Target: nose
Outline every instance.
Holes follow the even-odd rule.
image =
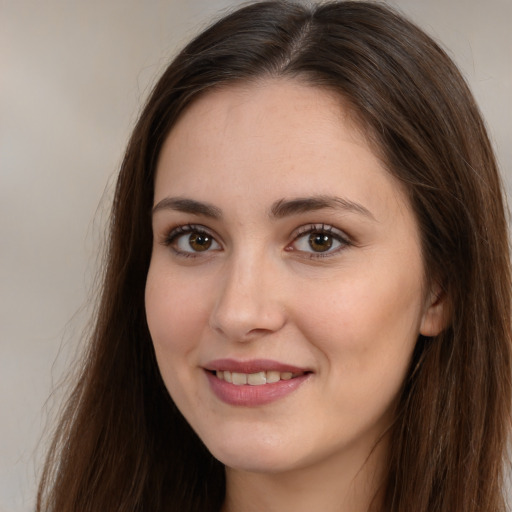
[[[210,327],[225,338],[233,341],[244,342],[279,331],[286,324],[286,312],[282,298],[283,289],[281,276],[276,262],[272,262],[268,257],[255,255],[251,257],[246,255],[226,263],[223,275],[221,288],[210,317]]]

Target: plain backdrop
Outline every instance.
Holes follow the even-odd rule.
[[[56,386],[81,343],[80,335],[90,310],[90,297],[114,179],[128,137],[142,103],[154,81],[178,48],[203,27],[214,13],[241,3],[227,0],[0,0],[0,411],[0,512],[22,512],[33,510],[37,477],[46,445],[41,436],[58,405],[61,393]],[[507,184],[512,182],[512,0],[389,0],[444,45],[466,76],[485,115]]]

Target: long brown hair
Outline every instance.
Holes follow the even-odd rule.
[[[83,368],[56,433],[40,484],[37,511],[57,512],[138,511],[216,511],[224,501],[224,467],[213,458],[177,411],[160,378],[144,313],[144,287],[151,254],[152,236],[150,216],[156,163],[163,141],[186,106],[212,88],[263,77],[287,77],[336,91],[353,109],[388,170],[404,184],[419,225],[426,273],[450,306],[450,324],[437,338],[419,337],[391,431],[391,454],[383,493],[386,512],[503,512],[504,457],[510,424],[511,388],[510,274],[506,218],[500,178],[482,119],[463,78],[442,49],[418,28],[384,5],[357,1],[325,3],[310,7],[278,1],[251,4],[221,19],[191,42],[171,63],[152,92],[130,139],[118,180],[111,219],[111,232],[98,315]]]

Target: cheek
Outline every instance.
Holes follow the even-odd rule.
[[[156,352],[168,352],[178,354],[182,354],[190,350],[198,336],[193,334],[201,330],[207,320],[207,315],[204,305],[198,296],[197,289],[188,282],[183,282],[176,273],[161,271],[157,262],[152,262],[148,274],[145,293],[145,302],[147,321]]]
[[[302,328],[323,360],[328,378],[324,380],[320,396],[330,396],[329,410],[334,423],[344,425],[357,431],[383,431],[392,419],[395,403],[407,373],[417,337],[417,318],[421,312],[420,302],[412,303],[402,295],[390,294],[387,287],[377,289],[374,282],[366,288],[359,286],[345,286],[346,293],[339,293],[327,303],[314,298],[311,302],[318,305],[308,311],[312,321],[303,320]]]
[[[196,288],[180,281],[179,276],[165,271],[161,271],[158,265],[152,263],[148,275],[145,293],[145,301],[147,321],[152,340],[159,369],[167,389],[176,403],[187,404],[190,397],[186,394],[186,389],[192,389],[191,382],[193,375],[190,369],[195,367],[194,360],[204,327],[207,323],[207,316],[196,292]]]
[[[321,337],[332,338],[338,335],[354,348],[360,347],[363,340],[370,342],[385,338],[400,337],[410,337],[413,333],[418,334],[422,309],[421,290],[416,283],[399,284],[383,280],[369,279],[365,280],[356,278],[321,284],[315,282],[306,293],[301,289],[307,300],[297,300],[297,318],[300,318],[305,329],[322,333]]]
[[[310,291],[307,302],[295,315],[302,331],[322,356],[335,378],[332,382],[334,386],[342,383],[354,396],[362,398],[365,393],[378,392],[380,386],[389,384],[391,388],[398,388],[404,377],[418,336],[422,310],[422,291],[419,282],[397,272],[393,277],[373,275],[369,273],[365,278],[355,275],[349,279],[340,280],[334,287],[333,282],[317,283]]]
[[[200,323],[196,321],[199,310],[196,298],[188,287],[180,287],[179,279],[171,273],[161,270],[160,266],[152,261],[147,279],[145,294],[146,317],[155,352],[157,362],[162,378],[169,393],[175,402],[187,410],[190,406],[190,395],[185,391],[191,387],[191,374],[187,369],[191,366],[187,363],[192,360],[200,337]]]

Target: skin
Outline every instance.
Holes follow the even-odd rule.
[[[391,424],[397,395],[403,382],[418,334],[436,335],[442,325],[443,307],[426,286],[417,225],[402,189],[374,153],[341,100],[329,92],[293,81],[269,79],[256,84],[231,86],[206,94],[194,102],[179,120],[165,142],[157,165],[153,219],[154,243],[146,290],[147,318],[161,374],[174,401],[213,455],[226,465],[227,485],[226,511],[347,510],[353,512],[366,510],[382,479],[387,447],[385,432]],[[269,359],[308,369],[312,374],[294,392],[274,402],[252,408],[225,404],[212,392],[203,366],[219,357],[240,360]],[[292,199],[335,197],[344,201],[302,211],[292,208],[275,215],[276,206]],[[212,206],[216,219],[197,209],[190,211],[167,198],[185,198]],[[326,251],[310,244],[310,231],[325,237]],[[197,227],[208,234],[209,245],[195,243]],[[176,233],[175,228],[192,224],[187,233]]]

